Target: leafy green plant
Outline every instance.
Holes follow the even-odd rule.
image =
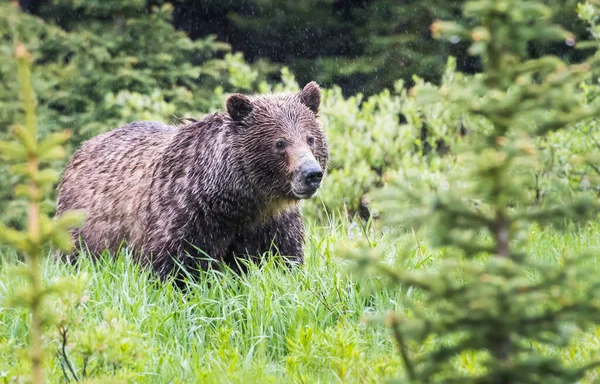
[[[85,310],[86,302],[89,296],[73,294],[66,295],[56,301],[57,327],[51,338],[57,343],[55,355],[60,365],[63,376],[68,381],[73,380],[77,382],[93,379],[130,380],[137,376],[133,372],[148,349],[145,340],[131,323],[120,316],[114,310],[104,309],[100,319],[96,319],[86,316]]]
[[[445,182],[432,191],[415,170],[400,170],[379,197],[384,221],[395,228],[400,224],[407,228],[422,227],[427,231],[429,244],[444,251],[444,256],[439,268],[413,272],[378,263],[377,268],[395,284],[419,290],[421,296],[402,313],[390,313],[384,320],[391,327],[406,369],[403,382],[426,383],[500,383],[577,382],[600,363],[595,359],[575,365],[564,364],[558,352],[573,343],[579,331],[600,322],[600,279],[586,267],[590,254],[563,257],[559,265],[539,262],[528,252],[527,246],[531,229],[553,226],[560,228],[571,221],[585,221],[596,216],[600,209],[595,193],[580,191],[568,194],[556,193],[541,203],[536,183],[544,153],[537,149],[536,142],[557,140],[551,136],[562,132],[567,135],[600,113],[600,100],[588,100],[581,86],[599,66],[596,57],[582,64],[568,65],[556,57],[528,58],[527,44],[532,39],[560,40],[574,45],[571,33],[551,23],[551,10],[540,2],[513,0],[475,0],[465,3],[464,14],[475,23],[471,29],[452,22],[434,22],[432,29],[435,37],[468,39],[472,42],[470,52],[481,57],[484,67],[484,74],[454,79],[448,86],[418,88],[413,95],[423,103],[447,102],[462,106],[467,114],[488,122],[470,130],[465,139],[452,149],[457,164],[450,169]],[[371,259],[360,252],[353,255],[363,266],[371,264]],[[456,369],[457,364],[468,359],[472,367],[466,372]]]

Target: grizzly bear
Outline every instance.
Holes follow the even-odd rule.
[[[75,244],[95,255],[107,250],[114,252],[124,245],[131,249],[135,259],[152,268],[162,277],[168,276],[178,267],[204,269],[223,262],[236,270],[239,258],[256,259],[272,249],[293,263],[303,263],[304,229],[299,202],[314,195],[321,183],[329,157],[327,142],[318,119],[320,87],[312,81],[298,93],[249,96],[234,93],[226,99],[226,112],[213,113],[202,119],[174,126],[153,122],[134,122],[95,137],[84,143],[71,158],[59,186],[57,214],[70,210],[82,210],[87,218],[83,226],[73,232]]]

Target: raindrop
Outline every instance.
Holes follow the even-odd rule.
[[[572,37],[568,37],[570,38],[567,38],[565,42],[567,46],[570,46],[571,47],[575,45],[575,39]]]
[[[458,36],[454,35],[455,36],[450,37],[450,41],[452,44],[456,44],[460,42],[460,38]]]

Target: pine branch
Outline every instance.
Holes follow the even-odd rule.
[[[510,221],[532,221],[549,223],[558,220],[563,220],[566,218],[583,218],[588,217],[595,213],[600,211],[600,206],[589,197],[585,197],[570,204],[565,204],[546,209],[542,209],[535,207],[527,211],[517,213],[511,216]]]
[[[445,212],[445,214],[452,217],[461,227],[470,228],[477,226],[492,228],[494,224],[494,221],[484,215],[472,211],[467,207],[463,206],[461,202],[455,201],[452,202],[452,206],[438,198],[433,205],[434,210]]]
[[[415,369],[413,364],[408,355],[406,344],[400,328],[400,319],[394,314],[389,314],[387,319],[388,325],[392,329],[395,339],[397,343],[400,355],[402,359],[409,378],[411,381],[415,381],[416,379]]]

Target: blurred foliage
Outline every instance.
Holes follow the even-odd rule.
[[[440,86],[415,87],[411,93],[423,108],[444,104],[457,106],[480,125],[466,124],[468,133],[449,149],[455,164],[443,175],[445,179],[433,188],[417,169],[400,169],[391,177],[388,186],[377,193],[383,220],[395,233],[422,228],[427,243],[445,254],[438,268],[414,271],[393,267],[376,259],[386,255],[359,249],[351,254],[361,270],[371,265],[392,284],[418,290],[420,295],[401,312],[379,316],[374,319],[390,327],[406,370],[398,383],[572,383],[593,376],[600,362],[595,355],[577,365],[563,363],[560,352],[577,342],[581,332],[600,322],[600,279],[584,265],[594,259],[594,252],[562,257],[560,264],[542,263],[527,250],[532,230],[550,227],[563,231],[571,222],[584,223],[597,219],[600,208],[597,177],[585,176],[573,181],[573,173],[598,170],[598,126],[591,120],[600,114],[600,98],[594,97],[600,66],[600,56],[596,55],[583,63],[568,65],[555,55],[532,58],[527,44],[533,39],[562,41],[574,45],[573,35],[551,21],[551,9],[538,1],[506,0],[472,0],[464,6],[464,15],[474,22],[469,26],[457,22],[437,21],[431,27],[436,38],[458,37],[471,41],[469,53],[482,57],[483,74],[450,78]],[[598,8],[591,1],[578,9],[584,20],[596,20]],[[474,369],[467,373],[455,370],[457,361],[469,358]],[[433,343],[433,348],[424,350],[423,345]]]
[[[21,109],[24,115],[24,123],[11,127],[12,139],[0,141],[0,153],[3,160],[10,164],[10,171],[20,181],[15,190],[18,195],[27,205],[27,213],[26,230],[19,231],[0,224],[0,244],[10,246],[25,256],[26,266],[15,269],[14,274],[25,276],[27,284],[19,293],[18,297],[9,298],[13,306],[24,307],[31,316],[29,339],[30,343],[28,361],[30,365],[29,377],[32,383],[39,384],[45,383],[42,325],[48,321],[47,311],[44,306],[47,296],[61,291],[59,285],[43,286],[41,264],[46,247],[51,244],[67,252],[73,245],[68,231],[82,222],[82,214],[75,212],[67,212],[53,220],[49,217],[49,210],[43,203],[44,198],[59,179],[59,173],[50,165],[53,161],[65,157],[65,152],[62,146],[71,134],[67,132],[60,132],[48,135],[41,142],[38,137],[36,109],[36,99],[31,83],[31,56],[22,43],[16,43],[13,55],[16,59]]]

